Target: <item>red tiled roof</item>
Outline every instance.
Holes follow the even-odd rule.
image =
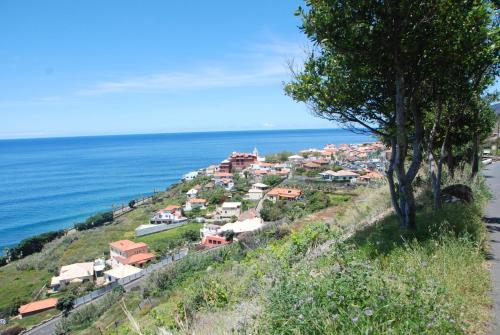
[[[125,260],[126,264],[141,264],[153,259],[156,257],[155,254],[151,253],[138,253],[140,254],[136,254],[132,255]]]
[[[55,308],[57,304],[58,300],[57,298],[49,298],[47,299],[31,302],[27,304],[20,306],[18,310],[20,314],[25,314],[33,312],[45,310],[51,308]]]
[[[118,240],[120,241],[111,242],[110,245],[112,247],[122,251],[126,251],[136,249],[143,247],[147,247],[147,244],[146,244],[142,242],[137,243],[129,240]]]
[[[206,199],[200,198],[193,198],[188,201],[191,203],[206,203],[207,201]]]
[[[289,198],[295,198],[299,197],[302,193],[302,191],[298,189],[280,188],[275,188],[268,192],[268,195],[275,196],[277,196]]]
[[[178,210],[176,209],[181,209],[181,206],[179,205],[168,205],[168,206],[161,210],[162,211],[169,211],[167,212]]]
[[[216,177],[232,177],[233,175],[232,173],[226,172],[218,172],[213,175]]]

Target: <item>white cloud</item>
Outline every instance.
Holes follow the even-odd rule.
[[[208,66],[180,71],[170,71],[111,81],[101,82],[87,88],[78,91],[76,95],[100,95],[114,93],[139,92],[155,92],[208,89],[226,87],[237,87],[265,85],[282,82],[287,79],[289,72],[288,62],[300,55],[305,54],[299,44],[290,42],[274,40],[270,42],[254,45],[243,54],[229,60],[233,67],[222,65]]]

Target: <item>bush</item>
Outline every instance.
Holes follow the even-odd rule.
[[[279,184],[283,179],[281,176],[277,175],[267,175],[262,178],[262,183],[263,183],[272,187],[273,187]]]
[[[69,311],[73,309],[75,296],[73,294],[69,294],[65,296],[60,298],[59,299],[56,306],[58,310],[62,311],[65,316],[68,315]]]
[[[9,328],[5,330],[0,334],[3,335],[17,335],[21,333],[21,332],[25,330],[26,329],[20,326],[15,326],[10,328]]]
[[[136,200],[132,200],[130,201],[129,201],[128,205],[130,208],[134,208],[136,204]]]
[[[36,253],[42,250],[45,244],[59,237],[64,236],[65,232],[63,229],[58,231],[48,232],[28,238],[23,240],[15,247],[11,248],[7,250],[8,258],[12,260],[20,259],[32,254]]]
[[[90,217],[84,222],[75,224],[74,227],[77,230],[81,231],[90,229],[104,225],[106,222],[110,222],[113,221],[113,212],[111,211],[110,211],[102,213],[96,214]]]
[[[271,222],[272,221],[276,221],[282,219],[285,215],[284,204],[281,202],[274,203],[271,201],[266,199],[264,201],[262,209],[260,211],[261,218],[265,221]]]
[[[193,230],[188,230],[182,233],[182,238],[188,241],[197,241],[199,238],[199,234],[197,231]]]

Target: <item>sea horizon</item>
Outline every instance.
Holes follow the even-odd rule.
[[[376,140],[372,137],[337,128],[331,129],[257,130],[113,135],[59,137],[24,139],[3,139],[0,148],[0,187],[4,190],[0,195],[0,250],[16,245],[22,239],[48,231],[68,228],[95,213],[111,209],[113,204],[118,206],[138,197],[149,195],[155,190],[162,190],[180,180],[183,174],[213,164],[217,164],[234,151],[252,151],[255,146],[262,155],[285,150],[294,152],[310,148],[320,148],[329,143],[359,143]]]
[[[326,127],[324,128],[277,128],[255,129],[227,130],[202,130],[198,131],[194,130],[178,131],[152,132],[117,133],[95,134],[66,135],[43,136],[27,137],[0,137],[0,141],[30,140],[45,139],[64,139],[77,138],[100,137],[127,136],[157,135],[189,134],[227,133],[236,132],[262,132],[285,131],[312,131],[316,130],[320,131],[329,130],[341,130],[352,131],[342,127]],[[364,130],[360,128],[354,128],[362,131]]]

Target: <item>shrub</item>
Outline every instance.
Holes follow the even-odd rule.
[[[134,208],[136,204],[136,200],[132,200],[130,201],[129,201],[128,205],[130,208]]]
[[[262,183],[263,183],[272,187],[273,187],[279,184],[283,179],[281,176],[277,175],[267,175],[262,178]]]
[[[16,246],[7,250],[8,258],[12,260],[20,259],[32,254],[36,253],[42,250],[45,244],[59,237],[64,236],[65,232],[63,229],[58,231],[48,232],[28,238],[23,240]]]
[[[73,294],[69,294],[65,296],[60,298],[59,299],[57,303],[56,308],[64,313],[64,315],[68,315],[69,312],[72,308],[73,310],[75,296]]]
[[[14,326],[12,327],[7,329],[2,332],[1,335],[17,335],[21,333],[21,332],[25,330],[26,329],[20,326]]]
[[[197,231],[193,230],[188,230],[182,233],[182,238],[189,241],[197,241],[199,238],[199,234]]]
[[[81,231],[90,229],[104,225],[106,222],[110,222],[113,221],[113,212],[111,211],[110,211],[102,213],[96,214],[90,217],[84,222],[75,224],[74,227],[77,230]]]

